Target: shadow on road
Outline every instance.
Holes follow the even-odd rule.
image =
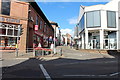
[[[120,58],[120,51],[118,50],[107,50],[108,54],[115,57],[116,58]]]
[[[54,80],[60,79],[60,80],[65,78],[63,77],[61,76],[59,72],[60,72],[64,74],[64,73],[68,73],[66,72],[64,72],[64,66],[67,66],[68,72],[69,74],[69,72],[72,68],[71,64],[72,65],[74,65],[76,69],[74,71],[73,69],[73,74],[75,71],[79,73],[80,71],[81,73],[83,68],[83,74],[85,70],[86,71],[88,72],[85,74],[96,73],[98,72],[94,72],[94,69],[92,73],[91,69],[100,68],[102,68],[102,65],[100,65],[105,63],[103,62],[108,62],[117,61],[119,60],[115,58],[109,59],[111,58],[102,58],[96,59],[84,60],[70,59],[64,58],[60,58],[51,60],[47,60],[40,58],[42,59],[31,58],[19,64],[11,66],[5,67],[2,68],[2,77],[3,79],[1,80],[7,79],[18,80],[19,77],[19,79],[32,80],[30,79],[37,80],[46,80],[41,70],[40,69],[39,64],[42,64],[48,67],[47,69],[50,69],[49,73],[53,79]],[[82,80],[82,79],[84,80],[94,80],[92,79],[96,80],[101,79],[103,80],[103,78],[98,77],[98,79],[94,78],[90,78],[90,76],[89,79],[88,78],[88,77],[79,77],[75,78],[69,77],[71,78],[66,78],[64,79],[67,80]],[[112,77],[106,78],[104,79],[113,80],[113,79],[116,80],[117,80],[118,76],[113,77],[113,78]],[[116,62],[116,65],[112,64],[114,65],[107,64],[109,65],[104,65],[107,66],[109,69],[109,67],[116,66],[116,67],[118,66]],[[111,69],[113,72],[118,70],[120,69],[113,69],[113,70]],[[62,69],[60,69],[59,65],[60,66],[62,66]],[[59,76],[56,76],[54,79],[54,75],[57,75]],[[77,63],[81,64],[77,66]],[[53,66],[54,66],[54,68],[50,67]],[[103,71],[105,70],[101,69],[99,70],[103,70]],[[52,71],[53,69],[53,73],[51,72]],[[61,71],[57,72],[59,70]]]

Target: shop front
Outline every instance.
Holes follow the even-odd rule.
[[[98,31],[90,31],[88,34],[88,39],[89,37],[88,42],[89,40],[88,45],[89,49],[100,49],[100,32]]]
[[[13,24],[1,23],[0,24],[0,48],[5,49],[15,49],[15,47],[17,43],[17,39],[18,35],[17,37],[18,31],[18,25]]]
[[[33,48],[38,47],[43,47],[43,34],[37,31],[35,31],[33,38],[34,42],[33,43]]]
[[[103,32],[103,36],[101,35],[99,30],[95,30],[97,31],[89,31],[88,36],[88,49],[102,49],[100,46],[101,44],[103,47],[103,49],[113,49],[117,49],[117,44],[116,31],[110,31],[104,30]],[[101,41],[99,40],[102,39]],[[99,42],[104,42],[102,43]]]
[[[103,48],[106,49],[117,49],[117,44],[116,31],[104,31],[104,42],[103,40],[104,44],[103,42]]]

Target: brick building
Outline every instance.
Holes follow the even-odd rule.
[[[53,38],[54,34],[54,30],[50,24],[48,20],[37,4],[36,2],[25,2],[16,0],[16,1],[10,0],[7,2],[3,2],[3,0],[0,0],[0,8],[1,6],[0,13],[0,48],[5,49],[9,49],[9,50],[13,49],[14,50],[17,43],[18,43],[18,46],[19,50],[23,50],[24,51],[29,48],[34,48],[34,46],[38,46],[39,43],[41,43],[41,46],[44,47],[49,47],[49,37],[52,36]],[[19,25],[21,29],[22,27],[21,33],[22,34],[18,35],[19,27],[18,29]],[[19,36],[19,38],[17,41],[17,37]],[[36,27],[36,31],[35,29]]]

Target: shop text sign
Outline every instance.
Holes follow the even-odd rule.
[[[20,23],[20,20],[19,19],[15,19],[11,18],[0,17],[0,21],[3,22],[16,23]]]

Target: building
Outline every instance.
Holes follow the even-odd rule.
[[[120,26],[118,26],[118,1],[120,0],[113,0],[108,3],[104,5],[103,4],[90,6],[80,6],[80,12],[77,25],[79,28],[79,37],[80,35],[79,40],[81,40],[77,43],[79,43],[79,48],[82,49],[108,49],[108,50],[110,49],[115,50],[119,48],[119,44],[120,40],[119,41],[118,36],[120,36],[119,31],[120,30],[118,30]]]
[[[54,37],[56,38],[56,45],[59,46],[60,46],[61,42],[61,35],[60,26],[59,28],[58,23],[51,21],[49,21],[53,28],[55,32],[54,31],[55,35]]]
[[[71,45],[69,44],[73,43],[73,39],[72,36],[68,33],[64,34],[66,35],[62,35],[62,38],[63,42],[62,43],[66,46]]]
[[[44,47],[49,47],[49,40],[50,36],[54,37],[54,30],[46,17],[39,7],[36,2],[27,2],[15,0],[12,0],[8,2],[3,2],[3,0],[0,0],[1,13],[0,14],[0,48],[5,49],[3,50],[9,49],[9,50],[13,49],[13,51],[16,47],[16,44],[18,44],[18,46],[19,50],[24,51],[31,48],[37,47],[40,42],[41,44],[41,46]],[[21,33],[19,36],[19,26],[21,29]]]

